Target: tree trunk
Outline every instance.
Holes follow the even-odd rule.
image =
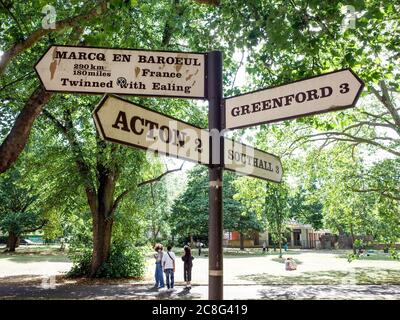
[[[112,210],[114,202],[115,180],[115,173],[100,165],[98,165],[99,181],[99,187],[97,195],[98,205],[94,208],[98,210],[92,210],[93,226],[93,248],[90,277],[95,277],[101,265],[107,261],[110,255],[111,247],[112,226],[113,226]]]
[[[244,234],[242,233],[240,233],[240,250],[244,250]]]
[[[282,258],[282,240],[279,240],[279,258]]]
[[[97,212],[91,216],[93,216],[93,247],[91,267],[91,272],[90,276],[95,277],[97,272],[102,264],[108,260],[110,254],[111,246],[111,239],[112,231],[113,219],[106,219],[102,213]]]
[[[160,230],[158,229],[156,230],[152,229],[152,236],[153,248],[156,245],[158,236]]]
[[[354,245],[355,238],[354,233],[353,227],[351,224],[350,228],[352,240],[352,244],[353,254],[354,254],[358,253],[356,251],[356,249]]]
[[[19,239],[18,235],[13,232],[9,232],[8,240],[8,244],[7,244],[9,253],[10,252],[15,252],[16,250],[17,244],[18,246]]]

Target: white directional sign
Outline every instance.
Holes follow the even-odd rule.
[[[224,155],[225,169],[246,175],[256,177],[267,180],[278,182],[282,181],[282,167],[280,159],[273,155],[246,145],[234,141],[230,139],[224,138]]]
[[[210,160],[210,146],[209,131],[191,125],[151,110],[115,96],[106,95],[94,110],[93,115],[97,131],[104,140],[125,145],[154,151],[162,154],[203,164],[208,165]],[[242,174],[278,182],[282,180],[282,166],[279,158],[273,155],[224,137],[224,160],[226,169]]]
[[[93,93],[110,93],[136,95],[193,98],[205,98],[205,54],[176,52],[152,51],[90,47],[62,46],[51,46],[35,66],[36,71],[46,91]]]
[[[98,132],[104,140],[158,152],[169,156],[204,164],[209,164],[209,134],[207,130],[204,130],[186,123],[161,114],[115,96],[105,96],[94,110],[93,114]]]
[[[275,87],[260,90],[241,95],[228,98],[225,101],[225,112],[226,128],[230,129],[246,127],[264,123],[274,122],[297,117],[343,109],[354,106],[365,84],[349,69],[341,70]]]

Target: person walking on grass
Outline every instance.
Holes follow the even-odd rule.
[[[184,249],[184,255],[182,256],[182,260],[184,263],[184,280],[186,283],[186,288],[189,289],[191,288],[191,276],[193,264],[193,262],[192,262],[194,258],[192,255],[191,250],[189,246],[185,246]]]
[[[162,244],[156,244],[154,248],[156,252],[154,255],[156,268],[155,269],[155,280],[156,282],[154,287],[159,289],[164,287],[164,281],[162,264],[163,252],[163,248]]]
[[[174,252],[171,251],[172,247],[170,244],[167,248],[167,252],[163,255],[162,262],[163,269],[166,275],[166,279],[167,289],[169,290],[173,290],[174,286],[174,280],[175,264],[175,260],[176,258]]]

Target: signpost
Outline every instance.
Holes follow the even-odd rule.
[[[211,162],[209,166],[209,239],[209,300],[221,300],[223,297],[223,198],[222,186],[223,180],[223,160],[222,153],[224,140],[221,134],[223,127],[222,123],[223,119],[221,109],[223,99],[222,76],[223,60],[222,53],[218,51],[208,53],[207,62],[209,76],[207,84],[208,88],[208,93],[209,107],[208,118],[211,144]]]
[[[205,130],[133,103],[116,96],[105,95],[93,113],[94,120],[98,133],[104,140],[153,151],[162,154],[203,164],[209,166],[209,299],[223,299],[223,256],[222,245],[223,227],[222,188],[223,168],[243,174],[276,182],[281,182],[283,172],[280,159],[273,155],[223,137],[221,133],[225,129],[241,128],[319,113],[353,107],[360,95],[364,84],[349,68],[283,85],[228,98],[223,102],[222,77],[222,53],[218,51],[210,52],[206,54],[89,47],[51,46],[34,68],[46,90],[55,92],[110,93],[146,96],[175,97],[209,99],[209,130]]]
[[[224,161],[225,169],[246,175],[272,181],[277,182],[281,182],[283,173],[281,161],[278,157],[260,150],[234,141],[230,139],[225,139],[224,144]]]
[[[333,111],[355,106],[355,104],[365,84],[349,69],[345,69],[275,87],[260,90],[232,97],[226,99],[225,106],[226,128],[230,129],[246,127],[309,115]]]
[[[172,52],[90,47],[64,46],[57,45],[49,48],[34,67],[43,85],[47,91],[64,92],[98,93],[109,93],[145,96],[180,97],[185,98],[205,98],[205,55],[197,53]]]
[[[206,165],[210,165],[210,143],[208,130],[202,129],[171,117],[164,115],[116,96],[110,95],[105,95],[93,112],[93,116],[98,133],[104,140],[125,145],[152,151],[172,157]],[[276,182],[280,182],[282,178],[282,166],[279,158],[273,155],[241,143],[236,142],[224,137],[224,145],[223,160],[226,169],[238,173]],[[215,146],[214,164],[217,164],[217,159],[220,155],[220,146]],[[216,139],[218,144],[220,138],[218,130]]]
[[[173,157],[207,165],[209,164],[209,135],[207,130],[204,130],[168,116],[166,116],[118,97],[106,95],[101,101],[95,109],[93,113],[97,130],[102,138],[107,141],[150,150]]]

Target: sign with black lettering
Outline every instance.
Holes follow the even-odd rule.
[[[276,156],[241,143],[236,142],[230,139],[226,138],[224,140],[224,161],[225,169],[242,174],[276,182],[280,182],[282,179],[282,165],[280,159]]]
[[[125,145],[151,150],[165,155],[204,164],[209,164],[209,132],[168,116],[166,116],[118,97],[106,95],[95,109],[93,115],[96,127],[99,134],[104,140]]]
[[[228,98],[225,101],[225,111],[226,129],[232,129],[253,126],[259,124],[274,122],[309,115],[333,111],[347,108],[355,106],[364,86],[363,82],[350,68],[341,70],[279,86],[260,90]]]
[[[180,52],[149,51],[126,49],[113,49],[93,47],[61,46],[57,45],[49,48],[34,67],[43,85],[47,91],[64,92],[96,93],[109,93],[133,95],[193,98],[198,98],[202,99],[206,97],[205,88],[205,54]]]

